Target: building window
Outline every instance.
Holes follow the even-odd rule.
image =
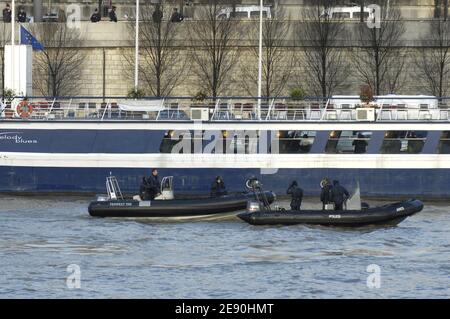
[[[278,135],[279,141],[279,152],[282,154],[295,154],[308,153],[310,152],[316,136],[316,131],[279,131]]]
[[[438,153],[443,154],[450,154],[450,131],[444,131],[440,140],[438,151]]]
[[[331,131],[325,150],[326,153],[330,153],[332,154],[336,153],[343,154],[363,154],[367,152],[368,145],[370,140],[372,136],[372,132],[360,131]]]
[[[426,140],[427,135],[427,131],[387,131],[381,148],[381,154],[417,154],[421,153]]]

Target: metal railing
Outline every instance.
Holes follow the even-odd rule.
[[[388,103],[385,97],[379,102],[363,103],[358,99],[343,97],[322,98],[308,97],[301,100],[295,100],[285,97],[258,100],[252,97],[231,97],[209,98],[200,101],[185,97],[172,97],[161,100],[161,108],[146,110],[144,105],[154,103],[156,98],[145,98],[138,100],[122,97],[59,97],[55,98],[41,97],[34,97],[26,98],[19,97],[1,103],[0,120],[5,121],[15,120],[19,121],[32,120],[52,121],[56,120],[105,121],[192,121],[191,110],[201,108],[207,110],[208,116],[207,121],[284,121],[329,122],[377,121],[381,122],[400,121],[435,121],[446,122],[450,121],[450,110],[449,106],[450,98],[430,99],[431,97],[393,98]],[[120,106],[128,101],[139,102],[145,108],[135,110],[125,109]],[[32,106],[32,111],[27,114],[19,114],[18,107],[20,103],[26,103]],[[373,110],[374,119],[361,118],[360,110]]]

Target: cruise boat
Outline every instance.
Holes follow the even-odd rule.
[[[363,196],[416,196],[446,198],[450,197],[450,121],[447,101],[430,96],[407,96],[389,95],[377,97],[370,103],[362,102],[358,96],[334,96],[328,99],[306,99],[301,101],[286,99],[219,98],[201,101],[179,98],[130,100],[123,98],[70,98],[48,99],[42,98],[16,99],[2,106],[0,122],[0,192],[44,193],[48,192],[95,193],[103,190],[105,177],[111,174],[116,176],[124,192],[135,193],[143,176],[149,176],[151,168],[158,168],[161,176],[174,176],[177,193],[207,193],[215,176],[221,175],[229,191],[240,191],[246,179],[255,175],[268,189],[283,195],[292,180],[297,180],[307,195],[317,195],[320,190],[320,181],[325,177],[338,180],[349,188],[359,182]]]

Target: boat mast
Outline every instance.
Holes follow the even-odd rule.
[[[260,0],[260,15],[259,36],[259,55],[258,76],[258,108],[257,113],[258,119],[261,119],[261,108],[262,88],[262,45],[263,29],[262,31],[263,25],[263,0]]]
[[[135,93],[137,93],[138,87],[138,76],[139,56],[139,0],[136,0],[136,21],[135,40],[135,81],[134,85]]]

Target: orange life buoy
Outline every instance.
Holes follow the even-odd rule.
[[[31,114],[33,111],[33,109],[32,104],[26,101],[23,101],[18,104],[17,109],[16,107],[17,112],[21,118],[28,118]]]

